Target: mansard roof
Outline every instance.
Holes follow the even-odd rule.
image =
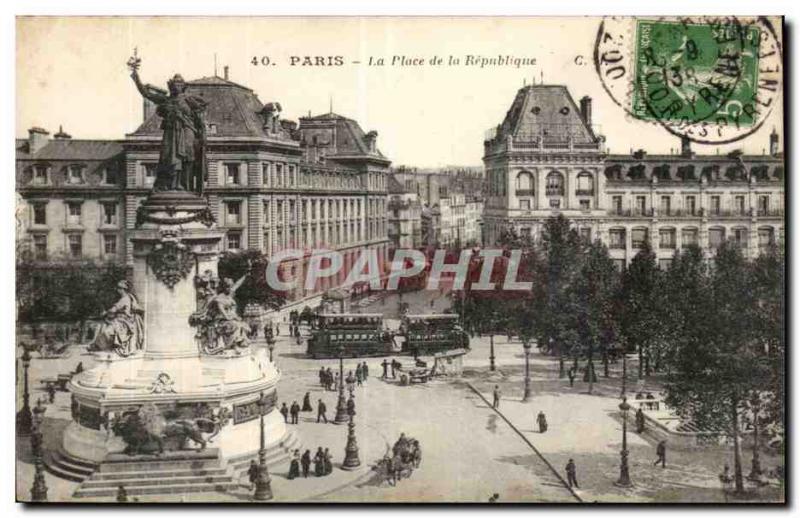
[[[314,128],[329,128],[333,129],[334,140],[327,142],[319,142],[316,144],[333,149],[333,153],[327,156],[343,155],[347,156],[356,155],[368,155],[384,158],[380,151],[370,152],[366,135],[357,121],[332,112],[315,116],[301,117],[299,127],[301,138],[306,146],[316,145],[310,136]]]
[[[120,154],[124,150],[118,141],[109,140],[50,139],[43,147],[33,154],[29,153],[29,141],[25,139],[15,139],[16,159],[21,160],[54,161],[102,161],[110,159]]]
[[[519,90],[502,123],[498,128],[498,134],[503,138],[508,135],[516,137],[538,136],[543,135],[547,137],[563,139],[571,138],[574,144],[588,144],[595,143],[597,139],[591,128],[582,118],[578,107],[565,85],[528,85]]]

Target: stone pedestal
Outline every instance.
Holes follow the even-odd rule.
[[[134,258],[132,288],[144,313],[144,347],[125,358],[112,351],[96,352],[97,366],[74,377],[69,387],[72,393],[72,422],[65,431],[62,454],[74,460],[102,464],[111,460],[117,463],[126,456],[136,463],[157,462],[157,438],[134,449],[115,433],[115,424],[133,415],[142,416],[143,409],[155,412],[161,420],[163,449],[171,452],[201,448],[196,438],[206,443],[206,448],[214,448],[222,462],[257,454],[260,443],[258,400],[263,392],[270,401],[264,411],[267,448],[283,443],[287,435],[285,424],[275,408],[277,383],[281,376],[264,349],[257,350],[252,346],[207,355],[197,339],[198,330],[190,325],[190,318],[205,302],[197,297],[196,278],[216,277],[220,242],[225,234],[216,229],[205,200],[187,191],[152,193],[137,213],[137,226],[132,238]],[[182,433],[184,426],[199,432],[200,436]]]

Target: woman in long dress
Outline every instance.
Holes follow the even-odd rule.
[[[315,455],[314,460],[314,472],[317,477],[324,476],[325,473],[324,468],[324,455],[323,451],[321,447],[319,447]]]
[[[290,471],[289,469],[288,479],[291,480],[300,476],[300,461],[299,450],[294,450],[290,465]]]

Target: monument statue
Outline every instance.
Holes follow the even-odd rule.
[[[219,284],[216,294],[209,294],[207,286],[211,284],[206,277],[198,279],[197,287],[202,294],[199,308],[190,318],[190,325],[199,328],[198,336],[201,342],[201,349],[208,354],[216,354],[228,350],[244,349],[250,345],[248,337],[249,327],[237,312],[237,305],[234,295],[247,276],[245,273],[235,284],[231,278],[225,278]]]
[[[207,104],[202,98],[186,93],[187,85],[183,78],[178,74],[168,81],[168,93],[162,89],[142,82],[138,74],[141,61],[135,52],[127,64],[131,71],[131,76],[140,94],[157,106],[156,112],[162,119],[161,128],[163,132],[160,154],[153,191],[191,191],[201,195],[203,188],[203,182],[206,176],[205,150],[206,138],[204,114]]]
[[[89,347],[89,351],[112,351],[124,357],[132,355],[143,348],[144,336],[144,330],[143,319],[144,311],[130,287],[127,281],[120,281],[117,286],[118,300],[108,309],[103,313],[104,321]]]

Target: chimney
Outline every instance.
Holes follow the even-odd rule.
[[[585,123],[589,126],[591,126],[592,122],[591,112],[592,108],[592,99],[588,96],[584,96],[580,101],[580,109],[581,117]]]
[[[64,132],[63,130],[63,126],[61,124],[59,127],[59,132],[54,135],[55,140],[56,139],[71,139],[71,135]]]
[[[769,140],[770,156],[776,156],[779,152],[778,150],[779,138],[776,130],[773,126],[773,130],[770,135]]]
[[[28,130],[29,132],[29,154],[35,154],[45,146],[49,140],[49,132],[42,128],[38,127],[33,127]]]
[[[691,158],[693,155],[691,148],[691,140],[685,135],[681,137],[681,156],[687,158]]]
[[[147,120],[153,116],[156,110],[156,105],[151,101],[143,97],[143,122],[147,121]]]
[[[223,69],[224,73],[224,79],[227,81],[229,78],[229,66],[225,65]]]
[[[366,134],[365,139],[370,153],[377,153],[376,140],[378,135],[377,131],[372,130]]]

